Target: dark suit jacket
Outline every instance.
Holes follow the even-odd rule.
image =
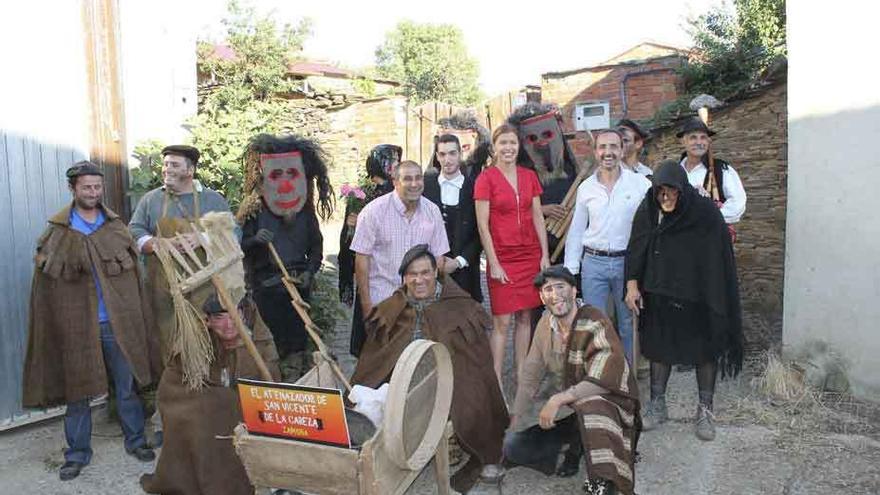
[[[459,198],[460,213],[454,225],[445,224],[450,246],[449,258],[460,256],[467,260],[468,266],[453,273],[451,278],[476,300],[482,303],[482,295],[480,281],[480,256],[482,249],[477,226],[473,196],[475,179],[466,175]],[[442,209],[439,180],[439,173],[429,172],[425,177],[424,196]]]

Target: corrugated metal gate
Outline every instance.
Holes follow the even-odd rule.
[[[15,423],[25,422],[31,414],[21,411],[21,390],[22,368],[27,342],[27,316],[33,266],[32,262],[36,240],[45,227],[47,218],[70,200],[64,172],[74,162],[85,158],[82,152],[66,147],[42,143],[30,138],[0,131],[0,252],[3,258],[0,264],[0,429]]]

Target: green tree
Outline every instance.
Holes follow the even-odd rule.
[[[685,86],[690,94],[708,93],[720,98],[728,98],[750,84],[776,59],[787,55],[785,0],[734,0],[732,9],[729,4],[723,4],[698,17],[689,20],[690,32],[700,57],[684,71]]]
[[[198,69],[200,77],[198,115],[191,121],[192,143],[202,151],[197,176],[201,182],[225,195],[234,213],[242,199],[243,171],[242,155],[250,138],[261,132],[276,133],[286,131],[289,123],[288,103],[284,96],[296,86],[287,76],[288,65],[301,51],[303,42],[310,33],[310,20],[304,19],[295,27],[276,24],[270,13],[259,15],[252,6],[243,6],[232,0],[228,5],[228,16],[223,22],[227,30],[224,45],[230,49],[227,57],[218,56],[215,43],[200,41],[198,47]],[[311,316],[325,333],[324,340],[330,340],[340,313],[337,288],[331,274],[320,273],[316,279],[312,297]],[[161,184],[161,142],[149,141],[135,147],[135,156],[141,160],[141,166],[132,173],[130,192],[136,197]]]
[[[433,100],[466,105],[473,105],[482,97],[478,86],[479,68],[477,61],[468,55],[461,30],[453,25],[443,24],[421,24],[410,21],[401,21],[386,37],[385,41],[376,51],[376,67],[381,76],[403,82],[406,95],[416,103]]]
[[[787,56],[785,0],[733,0],[733,5],[725,3],[699,16],[688,20],[688,32],[693,37],[696,56],[682,71],[685,92],[681,97],[659,109],[648,124],[649,127],[656,127],[691,111],[688,106],[689,101],[698,94],[710,94],[722,100],[729,99],[752,85],[769,66],[779,59]]]
[[[215,43],[200,41],[198,48],[198,70],[202,80],[199,90],[199,112],[192,122],[192,144],[202,152],[198,174],[200,180],[210,187],[220,190],[235,209],[242,196],[242,168],[241,157],[249,139],[261,132],[276,133],[284,130],[288,107],[283,95],[294,89],[294,83],[287,77],[288,63],[301,51],[303,42],[310,33],[310,20],[305,18],[295,27],[288,24],[279,27],[269,12],[260,16],[252,6],[243,6],[232,0],[228,6],[228,17],[222,21],[227,31],[224,45],[229,49],[226,57],[218,56]]]

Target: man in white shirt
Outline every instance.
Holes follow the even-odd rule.
[[[482,248],[477,227],[473,197],[474,176],[466,176],[462,171],[462,151],[460,141],[455,134],[442,134],[436,139],[434,156],[440,168],[439,172],[426,174],[423,195],[440,208],[444,223],[450,250],[444,264],[444,271],[462,288],[466,291],[479,303],[483,300],[480,281],[480,255]]]
[[[635,212],[651,185],[649,180],[622,165],[623,137],[617,130],[610,129],[597,132],[594,151],[598,167],[595,173],[587,179],[578,187],[574,214],[566,240],[564,265],[573,273],[581,273],[582,296],[584,303],[604,309],[610,293],[614,302],[618,329],[628,360],[633,363],[633,338],[632,315],[624,301],[624,261]]]
[[[652,169],[641,163],[639,159],[648,135],[637,123],[629,119],[621,119],[617,125],[617,130],[623,135],[623,156],[622,161],[624,166],[632,171],[647,177],[654,175]]]
[[[729,226],[739,222],[746,209],[746,194],[740,177],[728,162],[714,157],[714,174],[707,174],[710,167],[709,152],[711,137],[716,133],[711,130],[698,118],[694,117],[686,122],[676,136],[680,138],[685,151],[682,157],[681,164],[688,176],[689,183],[704,195],[713,199],[719,207],[724,218]],[[730,227],[732,239],[735,240],[735,231]]]

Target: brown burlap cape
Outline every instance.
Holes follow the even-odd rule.
[[[163,372],[158,391],[160,411],[164,427],[164,442],[157,464],[155,473],[141,476],[141,485],[147,493],[186,495],[222,494],[227,495],[252,495],[254,492],[241,461],[235,453],[231,438],[219,439],[215,436],[231,436],[234,428],[242,419],[235,380],[239,378],[262,379],[255,362],[243,345],[229,350],[223,349],[215,337],[214,342],[215,357],[211,367],[208,383],[198,391],[191,390],[184,383],[179,355],[173,358]],[[275,381],[279,379],[278,358],[272,338],[262,321],[258,319],[254,327],[253,340]],[[229,386],[222,384],[222,368],[227,370]]]
[[[565,384],[569,387],[584,380],[592,382],[606,389],[608,393],[585,398],[571,405],[579,415],[579,426],[581,433],[589,479],[603,478],[614,483],[618,491],[626,495],[634,494],[634,459],[641,422],[639,411],[638,385],[626,359],[623,346],[609,319],[597,308],[587,305],[579,309],[575,320],[566,355]]]
[[[450,414],[455,432],[463,449],[479,461],[476,465],[500,463],[504,433],[509,423],[509,417],[495,373],[486,331],[490,326],[490,319],[484,308],[449,278],[443,280],[440,299],[425,308],[422,332],[424,337],[442,344],[450,351],[453,367],[453,396]],[[405,292],[402,287],[373,309],[367,319],[367,337],[351,382],[376,388],[388,380],[401,353],[413,338],[415,311],[407,305]]]
[[[69,227],[72,203],[49,219],[47,228],[37,241],[35,264],[30,301],[28,343],[23,382],[23,406],[40,408],[77,401],[107,393],[108,384],[100,337],[97,295],[94,276],[98,278],[115,339],[125,357],[138,384],[144,386],[158,379],[161,368],[158,340],[141,281],[136,249],[127,227],[113,211],[101,205],[106,222],[89,237]]]

